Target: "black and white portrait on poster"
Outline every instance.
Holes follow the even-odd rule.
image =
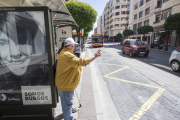
[[[40,11],[35,11],[31,12],[0,12],[0,98],[8,93],[11,94],[17,94],[15,93],[21,94],[21,99],[22,99],[22,93],[21,86],[45,86],[50,85],[49,80],[49,75],[48,58],[47,53],[46,32],[45,27],[44,12]],[[9,105],[13,105],[7,102],[9,101],[4,102],[2,97],[0,101],[0,106]],[[15,104],[21,105],[23,104],[22,100],[21,100]],[[14,100],[16,99],[11,99]]]

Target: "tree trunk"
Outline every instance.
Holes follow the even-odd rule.
[[[180,47],[180,32],[178,35],[177,47]]]
[[[79,45],[80,41],[80,28],[76,28],[77,35],[78,37],[78,41],[77,41]]]
[[[145,33],[143,36],[143,41],[145,41]]]

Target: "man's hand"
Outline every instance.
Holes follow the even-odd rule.
[[[101,55],[100,51],[102,51],[100,49],[94,54],[95,58],[102,56]]]

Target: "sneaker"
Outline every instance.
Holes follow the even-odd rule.
[[[74,113],[80,110],[78,109],[80,108],[74,108],[72,111],[72,113]]]

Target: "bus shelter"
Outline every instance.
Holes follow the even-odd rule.
[[[77,26],[74,20],[62,1],[60,0],[7,0],[1,0],[0,3],[0,57],[0,120],[42,120],[53,120],[54,114],[54,109],[57,104],[59,96],[55,84],[55,30],[59,27],[73,26]],[[20,7],[13,7],[18,6]]]

